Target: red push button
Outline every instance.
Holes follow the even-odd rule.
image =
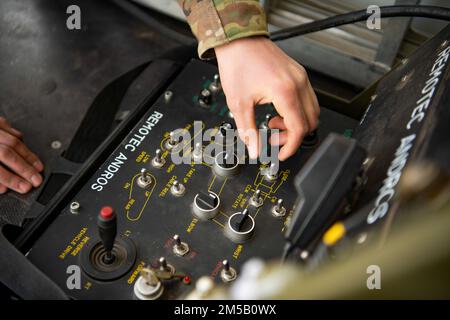
[[[109,206],[104,206],[100,211],[100,216],[104,219],[109,219],[113,217],[114,213],[114,212],[113,208]]]

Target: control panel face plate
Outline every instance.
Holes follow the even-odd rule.
[[[234,124],[221,91],[207,107],[198,105],[198,97],[203,88],[209,88],[218,68],[205,62],[191,61],[168,88],[172,94],[163,94],[129,134],[53,222],[33,246],[27,256],[35,265],[52,279],[74,299],[134,299],[133,286],[137,280],[140,271],[146,264],[157,268],[159,258],[164,257],[176,270],[176,279],[162,281],[164,289],[161,299],[180,299],[194,287],[186,283],[186,275],[193,282],[201,276],[208,275],[221,282],[220,274],[223,260],[228,260],[231,266],[239,273],[244,262],[254,257],[266,260],[280,258],[284,244],[283,232],[296,198],[292,180],[320,142],[331,132],[349,135],[358,123],[353,120],[322,107],[318,143],[314,146],[299,149],[295,156],[280,164],[277,180],[269,182],[261,174],[261,164],[241,164],[237,173],[226,177],[216,176],[210,164],[173,164],[167,143],[173,130],[183,127],[193,135],[194,121],[200,121],[204,130],[219,127],[224,121]],[[106,205],[114,208],[116,212],[118,237],[130,239],[136,247],[136,258],[134,264],[124,276],[110,281],[96,280],[88,276],[80,265],[83,251],[99,238],[96,221],[99,210]],[[226,236],[224,230],[230,216],[247,208],[254,221],[254,231],[250,239],[242,243],[235,243]],[[204,221],[193,214],[194,197],[201,192],[214,192],[220,199],[220,207],[214,219]],[[173,249],[175,233],[189,246],[189,252],[182,256],[175,254]],[[257,126],[261,124],[268,113],[275,115],[272,105],[255,107]],[[81,271],[81,289],[67,288],[75,271],[68,266],[79,266]],[[283,199],[286,215],[276,218],[272,212],[279,199]],[[159,167],[151,164],[157,149],[161,149],[164,164]],[[263,199],[262,205],[254,206],[250,200],[258,188]],[[179,194],[174,194],[171,189],[176,179],[186,189]],[[146,171],[145,189],[139,181],[143,167]],[[77,201],[81,206],[73,214],[70,209],[70,203]],[[180,142],[184,148],[194,151],[194,143]],[[203,142],[204,147],[209,143]]]

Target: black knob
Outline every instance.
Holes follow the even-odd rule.
[[[244,230],[244,226],[249,216],[249,214],[248,209],[244,209],[244,211],[234,219],[233,223],[233,227],[235,230],[240,232]]]
[[[244,211],[233,214],[229,219],[226,225],[225,230],[225,235],[231,240],[236,243],[243,243],[251,238],[254,232],[255,225],[255,221],[249,214],[248,208],[243,210]]]
[[[117,232],[117,219],[114,211],[112,207],[106,206],[101,209],[97,219],[97,224],[100,238],[102,242],[103,246],[105,250],[104,263],[110,264],[116,259],[113,253],[113,249]]]
[[[218,195],[210,191],[206,192],[200,192],[195,196],[194,200],[193,209],[194,215],[202,220],[207,220],[211,219],[215,217],[219,211],[220,199]]]
[[[302,144],[303,147],[311,147],[315,145],[318,141],[319,139],[317,130],[314,130],[304,137]]]

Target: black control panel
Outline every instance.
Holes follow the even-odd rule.
[[[249,258],[280,259],[285,243],[283,234],[297,196],[293,179],[324,138],[331,132],[350,136],[358,122],[322,107],[319,129],[314,135],[309,137],[295,155],[276,168],[267,163],[248,164],[247,157],[225,152],[211,155],[204,153],[209,144],[220,143],[220,135],[236,125],[227,107],[217,74],[217,68],[207,63],[193,60],[184,69],[128,135],[90,179],[76,194],[34,244],[27,255],[28,259],[53,280],[71,297],[78,299],[178,299],[191,291],[193,282],[203,275],[212,276],[216,282],[230,283],[239,277],[241,267]],[[276,114],[271,105],[256,107],[257,126],[264,129],[269,117]],[[171,155],[181,150],[192,155],[193,162],[175,165]],[[79,289],[68,286],[68,278],[77,267],[81,272],[81,285]],[[202,128],[201,134],[210,129],[217,133],[211,141],[199,139],[194,127]],[[181,139],[174,134],[179,129],[190,134],[191,139]],[[229,157],[233,159],[222,166],[215,160]]]

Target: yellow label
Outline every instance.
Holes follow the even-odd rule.
[[[75,236],[66,247],[58,256],[61,260],[65,259],[65,258],[68,254],[72,254],[73,256],[72,250],[77,250],[78,243],[79,243],[81,239],[88,238],[85,242],[89,239],[89,237],[85,237],[85,235],[88,229],[87,227],[83,227]],[[83,243],[82,243],[81,247],[85,244]],[[80,248],[79,247],[78,251],[82,249]]]
[[[190,233],[192,232],[196,225],[198,221],[198,219],[194,218],[193,218],[190,224],[187,229],[187,232]]]
[[[235,259],[239,259],[238,258],[243,249],[243,245],[238,245],[235,250],[233,254],[233,258]]]
[[[140,273],[140,271],[144,268],[145,264],[145,262],[143,261],[141,261],[131,275],[128,279],[127,282],[129,285],[133,284],[133,283],[137,277]]]

